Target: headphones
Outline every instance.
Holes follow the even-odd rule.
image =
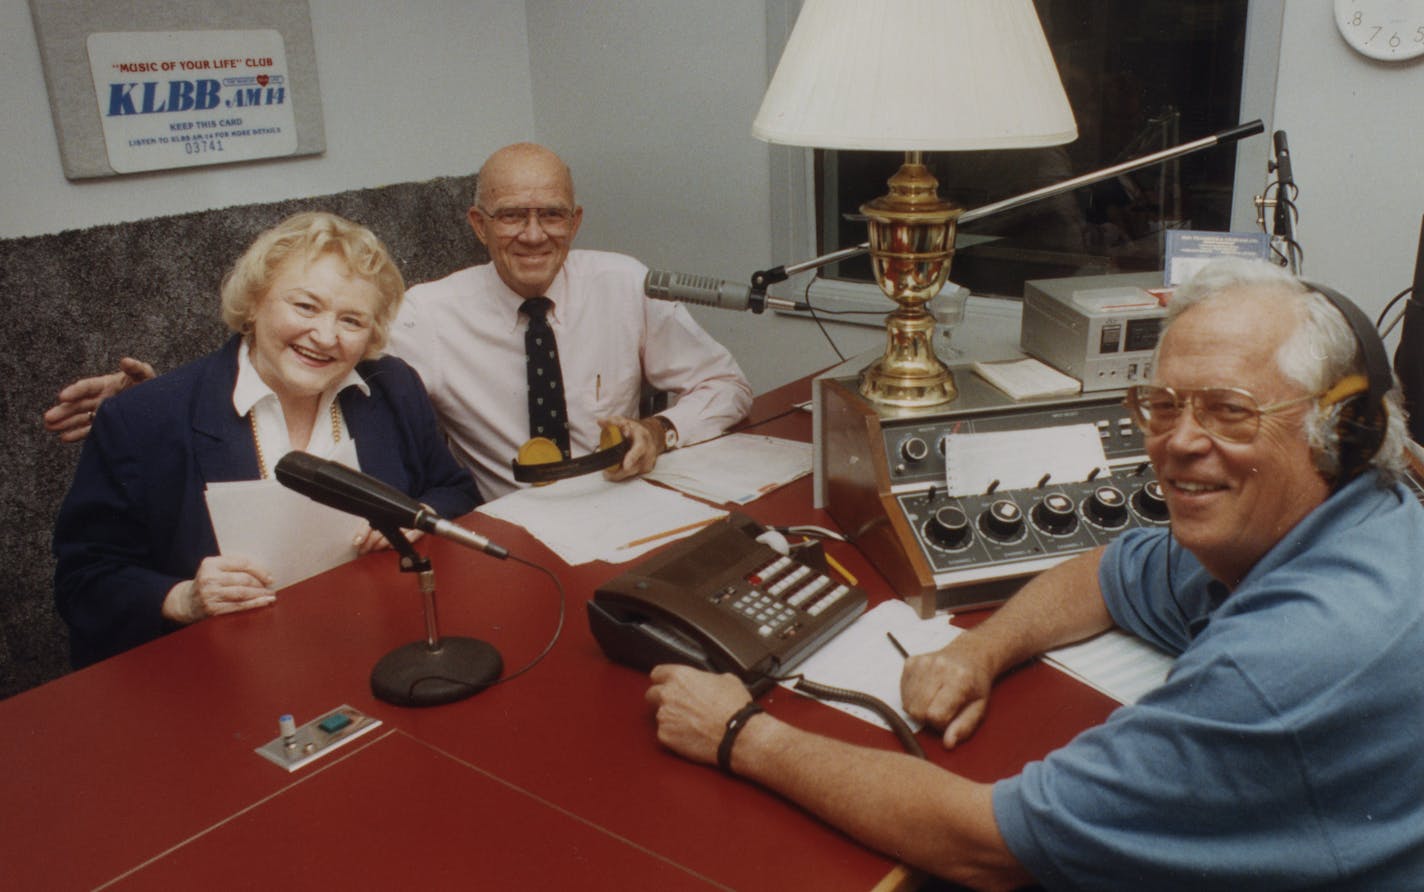
[[[536,437],[524,443],[511,463],[514,476],[517,482],[544,484],[600,470],[620,463],[631,446],[616,426],[608,426],[601,430],[599,449],[593,453],[575,458],[565,459],[558,445],[548,438]]]
[[[1350,327],[1364,360],[1366,376],[1348,375],[1333,387],[1320,399],[1321,408],[1340,403],[1340,413],[1336,428],[1339,445],[1339,470],[1335,484],[1337,489],[1364,471],[1382,445],[1387,429],[1387,416],[1384,399],[1393,385],[1393,374],[1382,337],[1366,314],[1340,292],[1317,283],[1302,280],[1305,286],[1325,298],[1341,315]]]

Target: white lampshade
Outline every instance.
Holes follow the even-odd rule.
[[[1077,138],[1074,117],[1031,0],[806,0],[752,127],[753,135],[769,142],[836,149],[911,150],[972,150],[1059,145]]]

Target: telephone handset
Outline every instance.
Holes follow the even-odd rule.
[[[769,676],[785,674],[864,612],[868,599],[863,591],[798,558],[781,554],[756,539],[766,530],[750,517],[735,514],[672,546],[599,587],[587,605],[591,631],[609,659],[645,671],[660,663],[677,662],[719,672],[732,672],[752,686]]]

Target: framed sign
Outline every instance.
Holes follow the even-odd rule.
[[[81,179],[324,152],[325,145],[310,19],[306,3],[287,0],[251,0],[239,5],[212,0],[175,3],[168,0],[82,0],[61,4],[30,0],[66,178]]]

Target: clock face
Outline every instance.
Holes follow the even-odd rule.
[[[1353,49],[1370,58],[1386,61],[1401,61],[1424,55],[1424,0],[1335,0],[1334,7],[1337,28],[1345,40]]]

